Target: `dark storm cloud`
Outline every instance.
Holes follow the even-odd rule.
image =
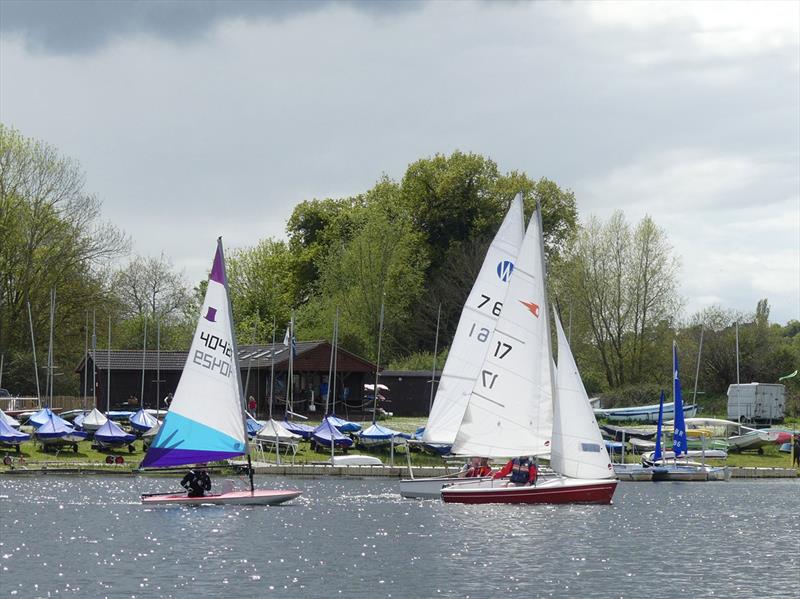
[[[144,34],[179,43],[187,43],[203,36],[220,22],[231,19],[262,19],[281,20],[319,10],[332,5],[350,7],[377,17],[415,9],[425,2],[383,2],[359,0],[306,0],[298,1],[276,0],[263,1],[245,0],[197,0],[190,2],[179,0],[134,1],[126,0],[111,2],[107,0],[3,0],[0,4],[0,33],[22,36],[29,50],[54,54],[73,54],[90,53],[119,38],[129,35]]]

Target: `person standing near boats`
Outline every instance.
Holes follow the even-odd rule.
[[[205,467],[202,466],[195,469],[190,470],[183,478],[180,483],[182,487],[188,491],[188,497],[203,497],[206,491],[210,491],[211,487],[211,479]]]

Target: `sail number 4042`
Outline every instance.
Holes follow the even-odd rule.
[[[224,340],[214,335],[201,331],[200,338],[208,349],[213,350],[220,349],[226,357],[232,357],[232,352],[231,345]]]

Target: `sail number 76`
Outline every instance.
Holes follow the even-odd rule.
[[[502,309],[503,304],[501,301],[497,301],[492,305],[491,311],[494,316],[500,316]],[[477,307],[481,308],[491,301],[491,297],[481,294],[482,301]]]

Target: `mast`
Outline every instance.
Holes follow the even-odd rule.
[[[435,342],[433,360],[432,376],[429,403],[429,415],[432,408],[434,396],[434,390],[436,379],[436,364],[438,349],[438,343],[440,322],[441,310],[441,303],[439,303],[437,315],[437,321],[435,337]]]
[[[111,368],[111,317],[109,314],[108,323],[108,338],[107,361],[107,388],[106,393],[107,397],[106,416],[110,408],[110,390]]]
[[[378,390],[378,387],[380,364],[382,333],[384,321],[384,302],[382,301],[380,310],[379,329],[378,346],[376,368],[374,390],[373,415],[372,423],[376,424]]]
[[[242,414],[242,425],[244,433],[245,447],[248,464],[248,472],[251,490],[251,494],[254,491],[253,471],[251,460],[249,439],[247,434],[246,415],[246,405],[242,385],[241,374],[239,362],[238,348],[233,321],[233,315],[232,306],[226,270],[226,265],[221,235],[217,240],[221,261],[222,276],[224,283],[228,305],[229,321],[232,347],[232,357],[234,365],[233,371],[236,377]]]
[[[335,317],[333,331],[329,365],[328,378],[327,380],[328,386],[325,399],[325,415],[327,416],[331,413],[329,409],[331,405],[330,398],[331,400],[332,385],[333,359],[334,352],[333,350],[335,341],[336,329],[336,322],[338,318],[338,307],[337,310],[337,316]]]
[[[336,380],[337,382],[338,354],[338,342],[339,320],[339,310],[337,307],[335,327],[333,354],[333,385],[332,408],[332,414],[335,414],[335,406],[337,391]]]
[[[28,299],[27,304],[31,336],[33,358],[34,364],[35,378],[38,404],[38,408],[41,409],[41,398],[39,378],[38,367],[36,356],[35,341],[30,302]]]
[[[273,320],[272,343],[272,349],[270,354],[271,360],[270,392],[269,397],[269,419],[273,420],[273,404],[274,382],[275,353],[275,343],[276,323],[276,319],[274,315]]]
[[[742,403],[740,399],[741,395],[738,385],[740,384],[739,367],[739,334],[738,319],[735,324],[736,355],[736,363],[737,385],[737,421],[741,426],[742,417],[740,404]]]
[[[54,325],[55,311],[56,291],[54,286],[51,290],[51,301],[50,324],[50,336],[49,359],[49,405],[52,409],[54,379]]]
[[[294,313],[292,310],[288,333],[289,355],[289,367],[287,383],[287,404],[292,415],[294,416],[294,408],[293,404],[294,394],[293,368],[294,354],[293,348],[294,330],[293,331],[294,323]]]
[[[0,387],[2,387],[2,378],[3,372],[4,358],[4,354],[0,354]]]
[[[697,361],[696,370],[694,389],[693,396],[693,403],[696,404],[696,399],[700,366],[702,350],[703,340],[703,336],[704,330],[701,324],[701,330]]]
[[[93,314],[92,318],[93,322],[92,339],[92,365],[93,373],[92,371],[93,381],[93,408],[97,408],[97,385],[96,376],[97,372],[96,363],[97,335],[96,337],[96,309],[93,309]]]
[[[144,409],[145,405],[144,391],[145,389],[145,375],[146,359],[147,337],[147,318],[145,314],[143,340],[142,370],[141,381],[140,404],[140,409]]]
[[[85,340],[84,361],[85,365],[84,370],[84,390],[83,407],[85,413],[87,409],[88,381],[88,327],[89,321],[88,308],[86,311],[85,334]]]
[[[156,333],[157,335],[156,371],[156,411],[158,416],[160,409],[160,342],[160,319],[156,321],[157,329]]]
[[[550,323],[550,315],[547,282],[543,224],[541,210],[541,202],[537,199],[537,216],[539,228],[540,252],[543,291],[542,300],[543,302],[545,347],[547,348],[546,355],[550,376],[551,395],[554,405],[557,400],[556,376],[554,369],[554,363],[552,355],[552,341]]]

